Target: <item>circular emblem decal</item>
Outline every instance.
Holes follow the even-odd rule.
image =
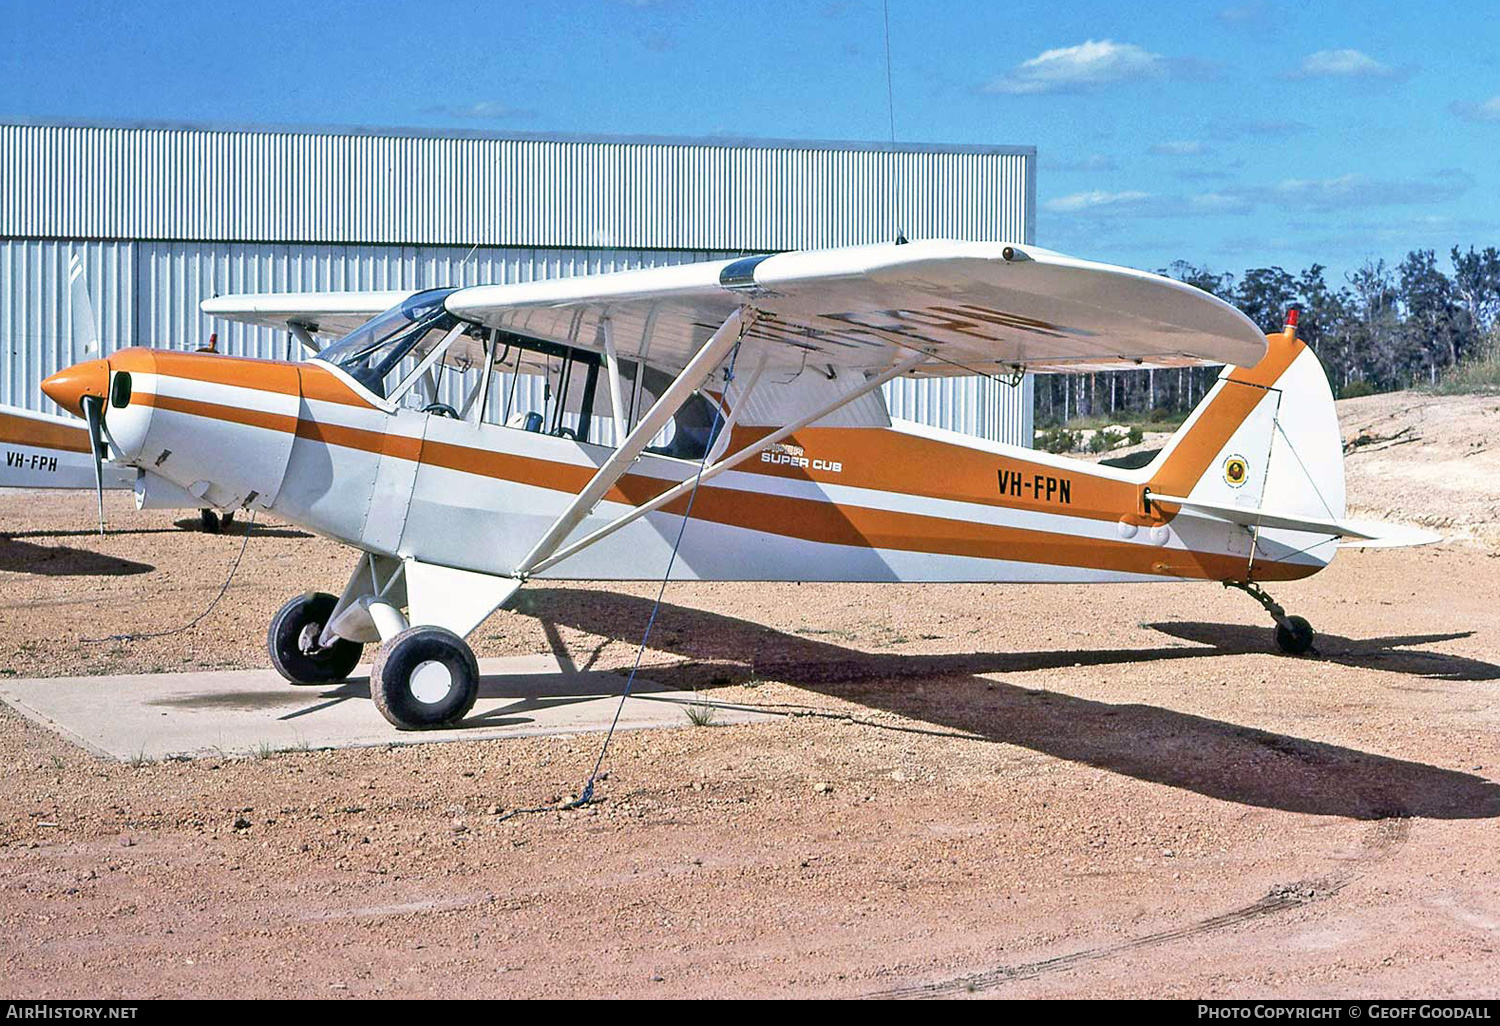
[[[1241,487],[1246,483],[1248,476],[1248,467],[1244,458],[1238,455],[1234,455],[1227,458],[1223,466],[1223,472],[1226,483],[1235,488]]]

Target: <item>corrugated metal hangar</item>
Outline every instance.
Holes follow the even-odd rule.
[[[1036,155],[1033,147],[880,145],[859,143],[303,129],[34,122],[0,125],[0,403],[50,410],[37,385],[43,377],[84,357],[72,334],[67,270],[71,253],[83,257],[105,351],[136,345],[197,346],[216,330],[223,352],[264,357],[298,356],[298,348],[283,331],[208,321],[198,303],[216,293],[415,288],[522,281],[786,250],[888,241],[895,236],[1034,242]],[[892,415],[1015,444],[1031,444],[1033,393],[1029,377],[1019,388],[975,378],[893,382],[885,387]]]

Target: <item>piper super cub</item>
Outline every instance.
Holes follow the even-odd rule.
[[[202,304],[207,314],[291,330],[300,339],[338,337],[304,363],[132,348],[58,372],[41,386],[54,401],[98,424],[105,456],[210,506],[265,510],[361,552],[343,595],[308,593],[289,600],[269,625],[270,660],[294,684],[336,683],[354,671],[364,645],[379,643],[370,688],[381,713],[403,730],[453,725],[472,708],[480,677],[465,637],[530,579],[659,580],[692,504],[672,577],[691,581],[1099,582],[1214,581],[1248,590],[1273,614],[1281,649],[1308,652],[1314,632],[1264,594],[1259,584],[1308,577],[1328,564],[1340,543],[1399,545],[1437,540],[1419,530],[1346,520],[1341,441],[1325,372],[1290,324],[1269,337],[1229,304],[1174,280],[1016,244],[927,241],[771,255],[568,279],[393,294],[293,294],[219,297]],[[1138,470],[1092,464],[890,420],[879,387],[898,376],[1002,375],[1227,363],[1216,385],[1160,453]],[[546,375],[549,401],[541,413],[513,407],[519,375]]]

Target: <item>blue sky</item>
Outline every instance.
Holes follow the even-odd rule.
[[[1078,255],[1155,269],[1178,257],[1236,273],[1247,266],[1328,264],[1336,277],[1368,257],[1396,260],[1409,248],[1500,244],[1500,27],[1493,4],[1236,0],[1201,3],[890,1],[897,138],[915,142],[1034,144],[1040,149],[1038,243]],[[552,0],[548,2],[233,2],[0,0],[0,116],[393,126],[596,133],[884,140],[888,133],[881,0]]]

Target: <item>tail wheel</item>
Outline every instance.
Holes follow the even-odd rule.
[[[377,708],[390,723],[403,730],[432,729],[456,724],[471,710],[478,696],[479,674],[476,657],[462,638],[445,628],[417,626],[403,631],[382,646],[371,673],[371,693]]]
[[[1276,640],[1279,648],[1285,653],[1293,655],[1303,655],[1311,650],[1315,637],[1315,631],[1306,619],[1296,615],[1286,617],[1285,621],[1276,626]]]
[[[267,646],[273,666],[290,683],[302,685],[319,685],[336,683],[346,679],[358,663],[364,646],[340,637],[329,646],[319,646],[318,641],[338,602],[337,596],[326,593],[309,592],[291,599],[272,618],[268,631]]]

